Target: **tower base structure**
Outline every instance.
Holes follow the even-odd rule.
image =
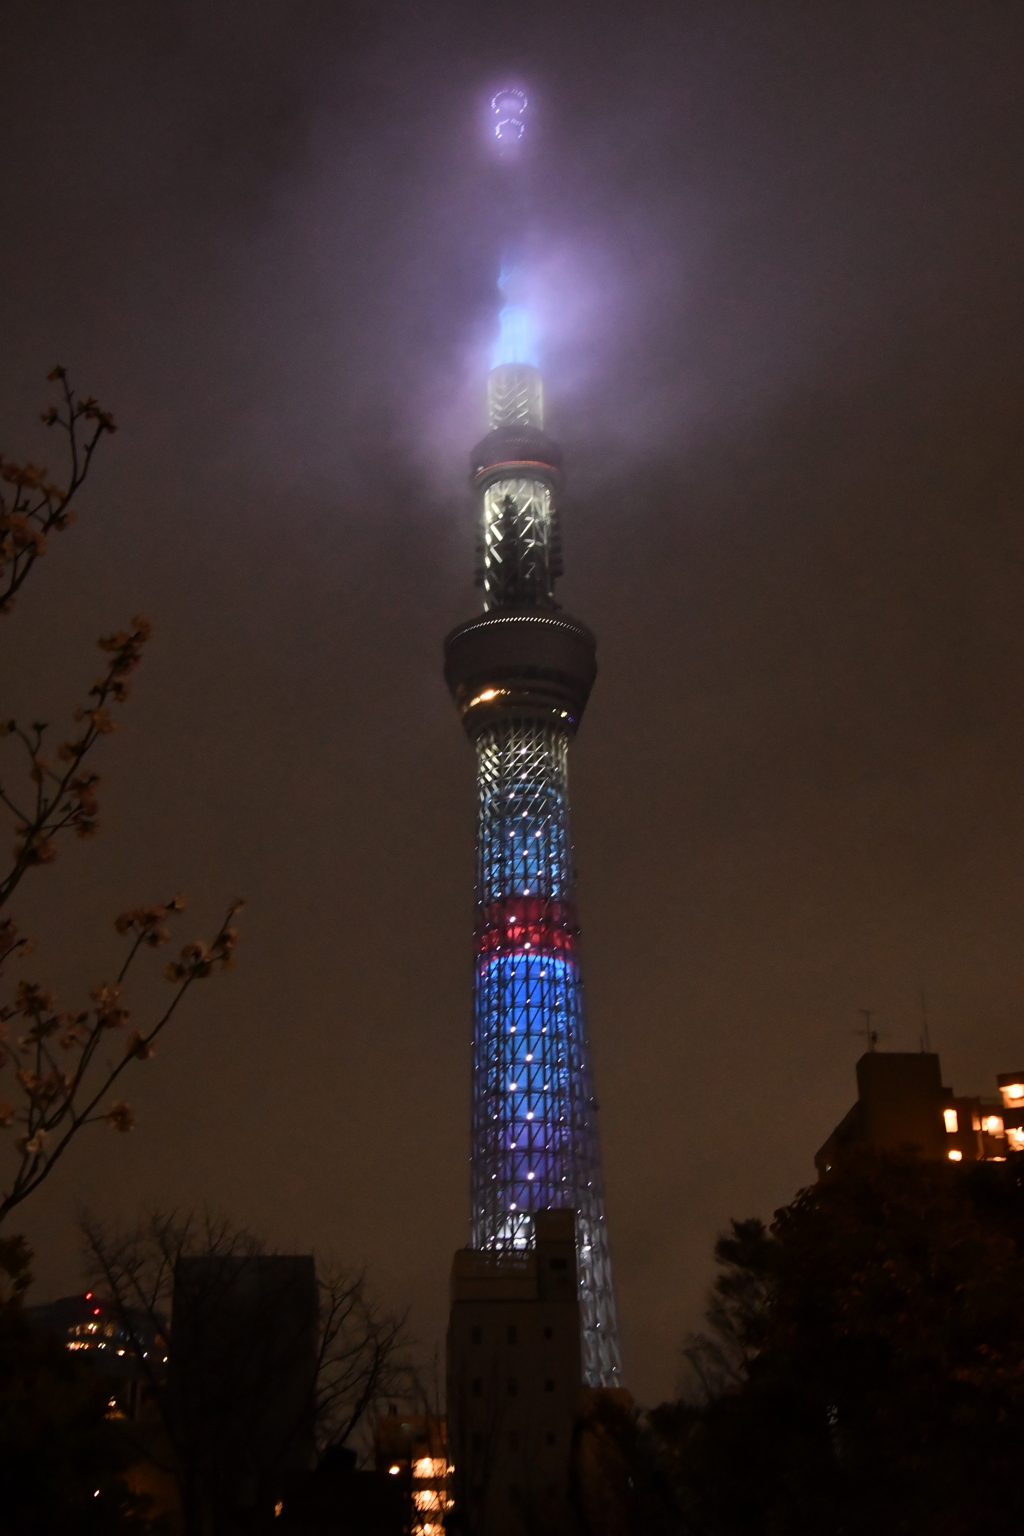
[[[573,1433],[581,1392],[581,1338],[575,1214],[569,1209],[538,1211],[534,1216],[534,1247],[519,1251],[457,1250],[452,1270],[448,1357],[449,1454],[454,1467],[454,1508],[447,1524],[468,1536],[524,1536],[533,1532],[564,1532],[574,1528],[569,1482]]]

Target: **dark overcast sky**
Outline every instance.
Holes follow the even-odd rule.
[[[813,1153],[853,1098],[859,1008],[878,1009],[883,1048],[917,1049],[923,987],[946,1081],[973,1094],[1024,1062],[1024,523],[1021,414],[1022,118],[1020,4],[780,3],[346,5],[319,0],[4,5],[1,447],[46,455],[35,416],[55,359],[119,416],[74,530],[61,539],[4,629],[5,711],[60,717],[94,675],[92,637],[141,610],[155,635],[121,731],[103,750],[104,832],[25,886],[18,912],[41,941],[30,967],[68,998],[117,967],[112,914],[181,887],[191,896],[187,935],[211,925],[236,891],[248,897],[239,970],[210,984],[131,1088],[141,1125],[128,1142],[98,1130],[25,1213],[43,1296],[78,1284],[72,1218],[83,1203],[114,1221],[158,1204],[210,1204],[290,1245],[363,1260],[430,1346],[442,1334],[450,1253],[466,1236],[474,800],[472,756],[442,685],[440,639],[477,605],[465,453],[478,436],[498,222],[478,129],[481,97],[511,71],[536,94],[530,245],[545,324],[550,423],[568,458],[563,601],[598,631],[602,672],[572,760],[576,846],[612,1237],[628,1383],[648,1402],[674,1388],[679,1340],[698,1319],[714,1235],[732,1215],[768,1214],[811,1177]]]

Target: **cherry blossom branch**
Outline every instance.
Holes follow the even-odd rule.
[[[50,406],[41,416],[46,426],[58,428],[66,436],[69,462],[68,477],[62,486],[47,480],[48,471],[29,462],[17,463],[0,456],[0,614],[11,611],[15,597],[38,559],[46,553],[49,534],[65,530],[75,519],[68,507],[88,475],[94,454],[103,435],[116,431],[114,419],[93,397],[79,398],[70,384],[64,367],[56,366],[47,377],[61,386],[62,398],[59,404]]]
[[[117,729],[109,706],[125,702],[129,693],[128,675],[138,666],[151,627],[146,619],[135,615],[130,628],[101,638],[97,645],[111,657],[106,671],[90,688],[87,704],[76,709],[74,717],[83,729],[58,747],[56,757],[62,766],[55,768],[43,752],[47,724],[36,721],[27,729],[14,720],[0,721],[0,737],[19,743],[27,760],[27,775],[31,785],[28,801],[19,799],[0,777],[0,802],[16,821],[16,840],[11,867],[0,879],[0,907],[4,906],[29,868],[52,862],[56,854],[53,838],[68,830],[85,839],[94,835],[98,828],[97,774],[84,770],[83,762],[99,739]]]
[[[10,1188],[0,1199],[0,1225],[11,1211],[38,1188],[83,1126],[101,1121],[125,1134],[136,1124],[130,1105],[120,1100],[101,1110],[101,1106],[130,1063],[151,1058],[156,1040],[195,983],[210,976],[216,968],[230,969],[238,936],[232,920],[242,903],[233,902],[211,943],[191,943],[163,971],[175,990],[166,1007],[148,1028],[133,1030],[119,1059],[92,1073],[96,1055],[111,1031],[124,1028],[132,1017],[121,1001],[121,986],[141,949],[158,947],[170,940],[166,920],[182,911],[183,899],[175,896],[169,902],[123,913],[116,920],[117,931],[132,940],[115,984],[100,984],[91,990],[92,1007],[72,1014],[55,1012],[55,999],[36,982],[20,982],[12,1003],[0,1009],[0,1038],[7,1039],[11,1022],[21,1019],[29,1026],[12,1046],[0,1047],[0,1069],[10,1064],[20,1095],[20,1105],[0,1102],[0,1128],[20,1127],[15,1147],[20,1159]],[[17,944],[0,924],[0,953],[5,942],[16,948]]]

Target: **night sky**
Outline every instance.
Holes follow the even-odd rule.
[[[536,100],[530,239],[552,431],[567,455],[564,604],[597,630],[601,671],[572,759],[573,807],[589,1000],[627,1383],[648,1403],[671,1392],[711,1274],[710,1244],[730,1216],[767,1215],[813,1176],[812,1154],[853,1100],[861,1007],[876,1009],[882,1049],[918,1049],[925,991],[931,1039],[958,1093],[994,1092],[994,1073],[1024,1065],[1024,442],[1022,407],[1022,9],[1018,3],[470,4],[8,0],[3,12],[0,448],[53,461],[38,415],[54,361],[118,416],[73,530],[59,539],[4,626],[4,713],[63,720],[98,669],[93,638],[142,611],[155,635],[118,735],[101,747],[103,832],[24,884],[14,910],[40,943],[28,967],[70,1004],[117,968],[116,912],[182,889],[191,900],[181,939],[212,930],[229,898],[247,897],[238,970],[208,983],[129,1088],[141,1124],[127,1140],[97,1127],[17,1220],[38,1250],[36,1300],[77,1288],[76,1211],[127,1221],[155,1206],[212,1206],[289,1247],[365,1262],[381,1295],[405,1304],[426,1353],[442,1337],[450,1254],[467,1237],[474,762],[441,679],[441,638],[477,608],[466,453],[481,433],[498,236],[493,169],[482,150],[481,104],[498,83],[521,80]]]

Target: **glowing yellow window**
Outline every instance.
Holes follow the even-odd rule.
[[[958,1130],[958,1115],[956,1109],[948,1108],[943,1111],[943,1116],[945,1125],[945,1129],[948,1133],[955,1134]]]
[[[955,1162],[961,1161],[963,1157],[962,1151],[955,1149],[948,1151],[948,1159]]]

